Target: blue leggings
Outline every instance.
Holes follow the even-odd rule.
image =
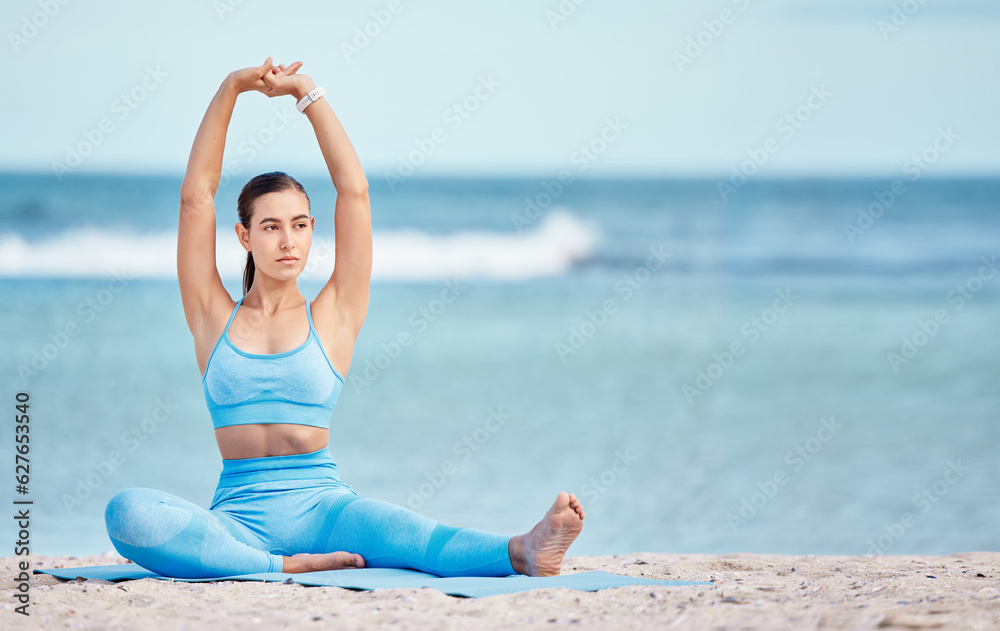
[[[380,500],[360,497],[341,479],[327,447],[311,453],[223,461],[223,469],[210,509],[205,509],[169,493],[142,487],[125,488],[110,499],[105,511],[106,528],[113,545],[122,556],[151,571],[176,578],[208,578],[243,574],[282,571],[282,555],[342,551],[361,555],[367,567],[407,568],[443,576],[506,576],[516,574],[511,565],[507,546],[511,537],[472,529],[446,526],[407,509]]]

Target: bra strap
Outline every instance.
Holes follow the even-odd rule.
[[[315,335],[315,328],[313,322],[311,311],[311,304],[309,300],[306,300],[307,306],[307,313],[310,330]]]
[[[237,303],[229,319],[225,328],[224,333],[228,331],[232,322],[233,321],[238,310],[242,302],[245,297],[245,294]]]

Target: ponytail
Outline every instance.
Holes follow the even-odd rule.
[[[253,284],[255,272],[255,267],[252,252],[247,251],[247,257],[244,269],[243,282],[243,295],[245,296],[249,291]]]

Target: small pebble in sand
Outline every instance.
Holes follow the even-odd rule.
[[[639,559],[629,557],[631,558],[625,558],[618,562],[620,566],[636,564],[635,565],[643,564],[648,564],[648,563]]]
[[[977,593],[977,597],[983,599],[992,599],[1000,597],[1000,589],[994,588],[981,588]]]

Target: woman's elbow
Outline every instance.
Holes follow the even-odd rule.
[[[215,192],[209,184],[198,182],[192,183],[185,180],[182,184],[180,190],[180,200],[182,205],[191,205],[195,206],[204,205],[206,202],[210,204],[214,202]]]
[[[347,181],[340,182],[336,188],[338,196],[350,197],[359,199],[368,197],[369,185],[367,178],[364,175]]]

